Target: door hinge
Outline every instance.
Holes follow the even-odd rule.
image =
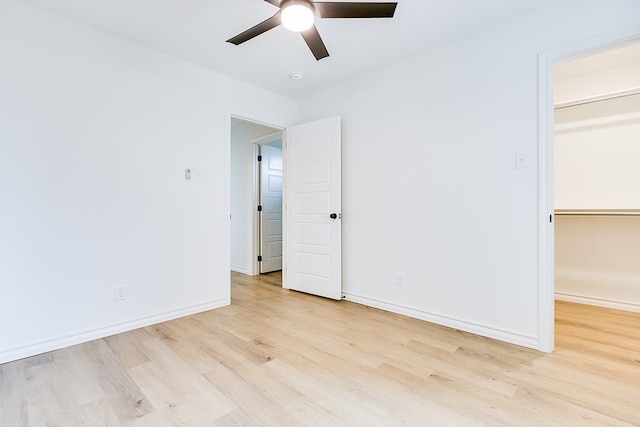
[[[550,223],[554,222],[553,221],[553,217],[552,213],[549,217]]]
[[[257,159],[258,161],[262,161],[262,155],[258,155]]]
[[[258,205],[257,209],[260,213],[262,210],[262,205]]]
[[[258,258],[258,262],[262,262],[262,256],[260,255],[256,258]]]

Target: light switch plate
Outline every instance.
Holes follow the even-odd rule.
[[[194,180],[199,181],[208,181],[208,174],[206,169],[194,169],[194,177],[193,175]]]
[[[528,168],[528,157],[525,153],[521,152],[516,152],[515,157],[515,168],[518,169],[524,169]]]

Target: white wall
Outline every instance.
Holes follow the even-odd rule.
[[[558,109],[555,113],[555,132],[554,141],[555,163],[555,209],[594,210],[634,209],[640,211],[640,193],[638,186],[640,179],[640,94]],[[611,73],[610,79],[615,80],[616,73]]]
[[[631,311],[640,312],[640,216],[568,216],[560,215],[556,217],[555,240],[555,257],[556,297],[559,299]]]
[[[300,102],[302,121],[339,114],[343,117],[343,280],[348,299],[540,349],[538,325],[538,266],[537,169],[536,158],[538,138],[538,54],[626,26],[637,25],[640,3],[632,0],[568,0],[489,29],[346,83]],[[515,169],[515,152],[527,154],[529,168]],[[407,275],[404,288],[393,285],[396,271]]]
[[[256,123],[233,118],[232,122],[231,135],[231,242],[230,247],[231,269],[244,274],[253,275],[260,274],[255,267],[256,249],[255,251],[256,238],[254,213],[256,208],[254,189],[255,178],[254,173],[254,146],[253,139],[275,133],[276,129],[264,126]]]
[[[0,0],[0,289],[0,363],[169,318],[229,304],[228,232],[229,220],[227,179],[228,165],[229,111],[243,110],[285,126],[295,120],[297,103],[77,24],[13,0]],[[185,181],[184,168],[199,168],[209,173],[208,181]],[[114,286],[126,286],[127,300],[114,303]]]
[[[630,89],[640,89],[640,61],[638,62],[621,65],[615,67],[575,76],[564,79],[556,79],[554,88],[555,96],[555,103],[559,104],[601,96],[604,94],[613,94],[626,91]],[[616,78],[609,78],[614,74]]]

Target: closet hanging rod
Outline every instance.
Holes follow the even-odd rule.
[[[629,210],[556,210],[554,215],[569,215],[592,216],[640,216],[640,210],[631,209]]]
[[[560,109],[602,101],[621,98],[632,96],[640,94],[640,87],[623,91],[581,99],[572,101],[568,101],[555,104],[554,109]]]

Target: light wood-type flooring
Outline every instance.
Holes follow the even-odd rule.
[[[333,301],[281,289],[278,274],[251,277],[233,273],[231,306],[5,364],[0,366],[0,426],[325,426],[623,426],[640,425],[640,314],[558,302],[556,316],[556,352],[546,354],[352,303]]]

